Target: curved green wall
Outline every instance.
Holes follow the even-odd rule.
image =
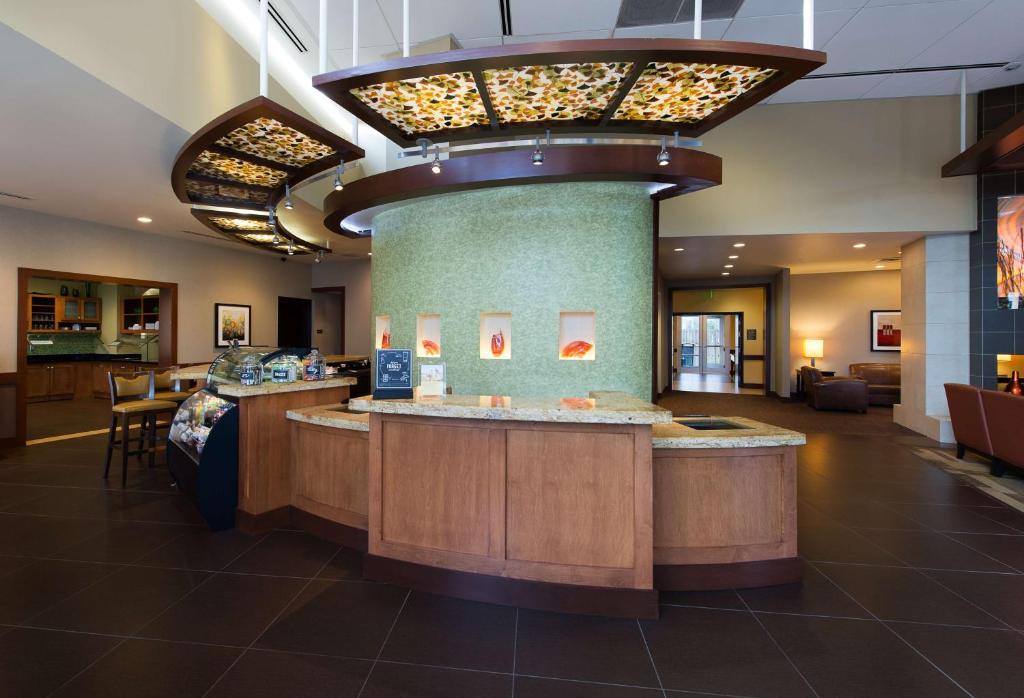
[[[646,185],[614,183],[568,183],[497,188],[421,200],[378,214],[374,220],[372,276],[373,316],[391,316],[393,348],[416,348],[416,314],[440,313],[442,354],[439,359],[417,359],[415,363],[445,361],[448,382],[458,394],[497,394],[517,396],[584,396],[591,390],[622,390],[648,400],[651,388],[652,269],[652,203]],[[596,314],[596,359],[592,361],[563,361],[558,358],[559,312],[593,310]],[[511,312],[512,320],[511,360],[484,360],[479,355],[480,312]],[[415,368],[414,384],[419,384],[419,369]]]

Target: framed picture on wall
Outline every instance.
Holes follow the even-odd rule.
[[[997,307],[1017,310],[1024,307],[1024,196],[999,197],[997,204],[998,211],[997,218],[996,260]]]
[[[870,315],[870,351],[890,351],[899,352],[901,348],[901,310],[871,310]]]
[[[218,349],[230,346],[233,341],[237,341],[240,346],[251,346],[251,305],[225,304],[215,303],[215,345]]]

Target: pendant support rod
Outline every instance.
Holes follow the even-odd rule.
[[[693,37],[696,41],[702,38],[702,4],[703,0],[695,0],[694,7],[694,18]]]
[[[259,47],[259,94],[264,97],[268,97],[268,30],[269,0],[260,0]]]
[[[814,0],[803,0],[803,48],[813,50],[814,46]]]
[[[319,70],[319,74],[327,73],[327,8],[328,0],[319,0],[319,58],[318,62]]]
[[[960,152],[967,150],[967,88],[966,71],[961,69],[960,74]]]
[[[410,0],[403,0],[403,14],[402,18],[403,34],[403,40],[402,53],[403,57],[408,57],[410,54],[410,22],[409,18],[410,14]]]

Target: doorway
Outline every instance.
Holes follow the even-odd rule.
[[[743,386],[743,344],[741,340],[743,329],[743,312],[723,312],[714,314],[682,313],[673,314],[673,389],[694,392],[716,392],[740,394],[762,394],[762,390]]]
[[[345,326],[346,322],[345,311],[346,298],[344,285],[343,286],[317,287],[312,289],[313,317],[313,333],[311,346],[316,347],[323,355],[345,355]]]
[[[278,301],[278,327],[277,346],[289,348],[304,348],[310,346],[312,335],[312,300],[279,296]]]

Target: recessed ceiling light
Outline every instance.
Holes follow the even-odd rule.
[[[738,243],[734,243],[733,246],[735,248],[741,248],[745,247],[745,243],[740,242]]]
[[[368,254],[367,252],[368,256],[372,256],[372,252],[368,252]]]
[[[857,249],[861,249],[866,247],[866,243],[857,243],[853,245],[853,248]]]
[[[738,259],[739,255],[737,255],[733,254],[735,255],[730,255],[729,254],[728,259]]]
[[[734,265],[732,264],[727,264],[723,266],[725,267],[723,268],[729,269],[734,267]]]
[[[730,272],[722,272],[721,275],[724,276],[729,276],[730,274]]]
[[[886,265],[882,264],[878,264],[873,268],[878,269],[884,269]]]
[[[147,216],[141,216],[137,218],[137,221],[141,223],[147,223],[147,224],[152,222],[152,218],[151,218]]]
[[[679,247],[681,248],[674,248],[675,253],[676,252],[679,252],[684,251],[685,248]]]

